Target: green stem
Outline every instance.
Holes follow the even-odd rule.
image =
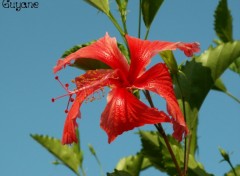
[[[108,15],[107,15],[111,21],[117,29],[121,35],[123,39],[123,40],[127,46],[127,42],[125,38],[125,33],[122,29],[120,25],[119,25],[117,21],[114,17],[110,11]]]
[[[104,174],[101,163],[97,156],[98,155],[94,155],[95,158],[99,166],[101,175],[104,176]]]
[[[237,176],[237,174],[230,160],[226,161],[228,162],[230,166],[233,171],[234,175]]]
[[[149,34],[150,28],[145,29],[147,30],[145,35],[145,39],[144,37],[145,41],[147,39]]]
[[[160,124],[155,124],[155,126],[157,129],[159,133],[163,138],[166,144],[168,150],[174,163],[179,176],[183,176],[181,170],[177,161],[174,153],[172,149],[166,134],[161,124],[159,123]],[[154,108],[154,105],[150,94],[148,90],[147,90],[143,92],[145,93],[144,94],[149,103],[152,108]]]
[[[86,176],[86,174],[82,166],[81,165],[80,169],[83,175],[84,176]],[[80,176],[80,174],[77,175]]]
[[[77,128],[76,131],[78,142],[77,148],[77,152],[79,152],[80,154],[81,150],[81,146],[80,139],[80,135],[79,128]],[[81,171],[83,176],[86,176],[86,174],[83,167],[82,168],[82,164],[80,165],[80,169]],[[79,172],[77,175],[80,176]]]
[[[240,100],[231,94],[230,92],[226,91],[225,93],[230,97],[239,103],[240,103]]]
[[[121,15],[122,22],[124,30],[124,33],[127,34],[128,34],[126,23],[125,18],[124,20],[125,16],[123,15]]]
[[[185,138],[184,145],[184,174],[183,174],[184,176],[187,175],[188,165],[189,157],[190,147],[191,139],[191,135],[190,133],[189,138],[187,137]],[[177,84],[178,84],[180,91],[181,97],[183,108],[183,113],[186,124],[187,122],[186,111],[185,102],[185,98],[183,94],[183,93],[178,77],[178,75],[176,75]]]
[[[141,17],[142,19],[141,14],[141,8],[142,0],[140,0],[139,3],[139,13],[138,26],[138,38],[141,38]]]

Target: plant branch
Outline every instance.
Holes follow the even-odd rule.
[[[233,166],[230,160],[228,161],[227,161],[232,169],[235,176],[237,176],[237,174],[234,167]]]
[[[139,3],[139,13],[138,26],[138,38],[141,38],[141,8],[142,0],[140,0]]]
[[[146,33],[144,39],[146,40],[148,37],[150,29],[150,27],[146,29]]]
[[[172,149],[166,134],[161,124],[159,123],[160,124],[155,124],[155,126],[157,129],[159,133],[163,138],[166,144],[168,150],[174,163],[179,176],[183,176],[181,170],[177,161],[174,153]],[[148,90],[147,90],[143,92],[145,93],[144,94],[148,101],[151,107],[154,108],[154,105],[150,94]]]
[[[189,156],[190,149],[191,139],[191,135],[190,133],[189,137],[185,137],[184,146],[184,175],[187,175],[188,166]],[[183,109],[183,113],[186,124],[187,122],[186,111],[185,102],[185,98],[183,94],[183,93],[178,77],[178,75],[176,75],[177,84],[178,84],[180,90],[182,103]]]
[[[120,25],[118,23],[114,16],[113,16],[111,12],[109,12],[108,16],[107,14],[108,17],[117,29],[121,35],[123,39],[124,43],[125,41],[126,47],[127,45],[128,47],[127,42],[125,38],[125,33],[122,29]]]

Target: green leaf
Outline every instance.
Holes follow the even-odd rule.
[[[240,99],[239,99],[231,94],[227,89],[223,82],[222,82],[221,78],[218,78],[215,82],[215,83],[212,89],[215,90],[219,91],[224,93],[237,102],[240,103]]]
[[[223,82],[222,83],[222,79],[220,78],[219,78],[215,81],[214,85],[212,89],[215,90],[225,92],[227,91],[227,89]]]
[[[163,51],[159,53],[162,58],[170,70],[172,74],[173,73],[174,75],[178,74],[178,66],[175,58],[172,51],[168,50],[164,51]]]
[[[231,69],[232,71],[237,73],[240,74],[240,57],[236,59],[229,67],[230,71]]]
[[[181,67],[180,73],[183,73],[178,75],[178,78],[180,85],[176,84],[175,89],[176,95],[181,108],[183,108],[183,104],[182,100],[181,90],[184,97],[184,101],[186,109],[186,117],[188,125],[191,130],[192,136],[192,141],[190,151],[191,154],[194,155],[197,148],[197,134],[198,112],[202,104],[208,93],[214,85],[215,82],[221,75],[229,66],[233,62],[240,56],[240,41],[225,43],[221,44],[215,48],[210,48],[199,56],[194,58],[190,61],[187,61],[185,65]]]
[[[113,173],[107,173],[107,176],[135,176],[133,175],[132,175],[125,171],[121,171],[115,170],[114,171]]]
[[[240,165],[236,165],[238,166],[234,167],[235,170],[237,175],[240,175]],[[223,175],[226,176],[235,176],[234,172],[232,171],[234,170],[231,170],[227,173]]]
[[[168,173],[170,175],[176,175],[178,174],[172,161],[171,157],[169,153],[166,145],[164,141],[159,135],[157,132],[152,132],[140,131],[140,135],[142,143],[142,154],[146,157],[148,158],[155,168],[159,169],[160,171]],[[212,174],[208,174],[204,169],[201,163],[197,162],[191,154],[189,157],[188,173],[192,176],[209,176]],[[169,136],[168,137],[168,138],[174,154],[175,154],[177,162],[182,166],[183,166],[184,160],[184,152],[182,147],[181,144],[176,141],[173,137]]]
[[[228,9],[227,0],[220,0],[218,5],[215,11],[214,17],[215,15],[215,21],[214,25],[215,31],[219,38],[224,42],[228,42],[233,40],[232,33],[232,18],[230,10]]]
[[[109,16],[110,8],[109,9],[109,4],[108,0],[83,0],[92,6],[96,8],[104,13]]]
[[[141,5],[143,17],[144,22],[146,27],[149,29],[154,19],[154,18],[156,15],[163,2],[163,0],[142,0],[142,5]]]
[[[72,66],[83,70],[87,70],[104,69],[109,69],[110,67],[104,63],[98,60],[87,58],[83,58],[75,60],[73,64],[70,65]],[[87,43],[79,45],[76,45],[69,49],[64,52],[61,57],[64,58],[73,53],[82,48],[90,45],[96,41],[92,41]],[[127,50],[123,44],[117,43],[118,47],[122,53],[124,56],[125,54],[126,59],[127,59],[129,63],[129,59],[128,52]]]
[[[74,145],[73,147],[66,145],[62,145],[60,140],[58,139],[47,136],[40,135],[36,134],[30,136],[40,144],[52,154],[65,165],[78,175],[79,175],[78,170],[82,163],[80,157],[81,157],[81,153],[75,153],[77,152],[73,150]],[[75,145],[79,145],[77,144],[72,144]]]
[[[134,176],[138,176],[141,170],[143,170],[151,166],[151,164],[147,158],[143,158],[145,157],[140,153],[137,154],[133,156],[130,156],[122,158],[118,163],[116,167],[117,170],[125,171],[132,174]]]
[[[109,66],[102,62],[97,60],[87,58],[83,58],[81,59],[75,60],[73,64],[71,64],[71,66],[84,70],[89,70],[102,69],[106,69],[110,68]],[[62,54],[62,58],[64,58],[80,49],[89,45],[93,43],[95,41],[91,41],[93,42],[89,42],[81,45],[76,45],[71,48],[67,50]]]

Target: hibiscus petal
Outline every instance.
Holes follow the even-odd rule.
[[[77,125],[76,120],[77,117],[80,118],[80,114],[79,109],[82,102],[79,102],[78,99],[82,96],[77,96],[76,99],[73,104],[69,112],[65,121],[63,133],[62,140],[62,144],[70,144],[74,142],[76,143],[78,142],[76,134],[76,129]]]
[[[140,101],[132,94],[123,88],[115,88],[108,94],[108,103],[104,111],[101,116],[100,126],[108,135],[108,142],[110,143],[119,135],[126,131],[131,130],[136,127],[142,126],[146,124],[155,124],[163,122],[170,122],[169,117],[165,113],[154,108],[150,108]]]
[[[102,38],[101,38],[92,44],[88,46],[82,48],[66,57],[66,58],[58,60],[57,65],[53,68],[54,73],[58,72],[59,71],[67,65],[68,65],[73,61],[77,59],[85,58],[94,59],[98,60],[108,65],[112,68],[121,70],[123,73],[127,73],[129,66],[125,57],[118,48],[116,38],[111,38],[106,32],[106,35]]]
[[[190,56],[194,55],[192,54],[199,51],[199,44],[195,42],[193,43],[173,42],[157,41],[153,41],[143,40],[126,35],[126,40],[127,40],[130,51],[131,62],[130,66],[129,75],[129,80],[133,82],[137,77],[141,75],[146,66],[150,63],[151,58],[158,53],[165,50],[174,50],[179,49],[183,51],[184,51],[185,55]]]
[[[111,79],[115,80],[116,83],[118,78],[116,70],[91,70],[89,71],[88,71],[84,74],[80,76],[75,79],[75,82],[77,86],[76,94],[77,94],[75,99],[68,113],[65,123],[63,132],[62,143],[65,144],[70,144],[73,142],[77,142],[76,131],[77,124],[76,121],[77,118],[80,118],[80,107],[83,102],[87,97],[103,87],[108,85],[112,83]]]
[[[174,132],[173,135],[178,141],[182,141],[182,136],[184,136],[188,133],[188,129],[184,120],[184,117],[181,111],[176,98],[173,88],[172,80],[167,68],[165,64],[160,63],[155,65],[147,71],[133,83],[133,86],[139,89],[144,89],[152,91],[158,94],[164,98],[166,99],[168,113],[172,116],[173,128]]]

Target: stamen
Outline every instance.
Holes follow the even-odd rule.
[[[67,110],[68,113],[68,108],[72,98],[70,97],[73,95],[70,95],[69,98],[66,110],[65,109],[65,114]]]
[[[55,77],[55,78],[60,84],[67,92],[71,92],[68,90],[69,84],[62,85],[64,84],[60,81],[58,76]]]
[[[68,101],[67,106],[64,112],[66,113],[70,112],[68,110],[70,102],[74,102],[74,98],[72,98],[72,95],[76,93],[76,91],[69,91],[68,86],[69,88],[69,84],[65,84],[65,85],[60,81],[58,76],[56,76],[55,79],[57,80],[67,93],[67,94],[62,95],[55,98],[52,98],[51,101],[54,102],[58,99],[62,98],[66,96],[70,96],[69,97]]]

